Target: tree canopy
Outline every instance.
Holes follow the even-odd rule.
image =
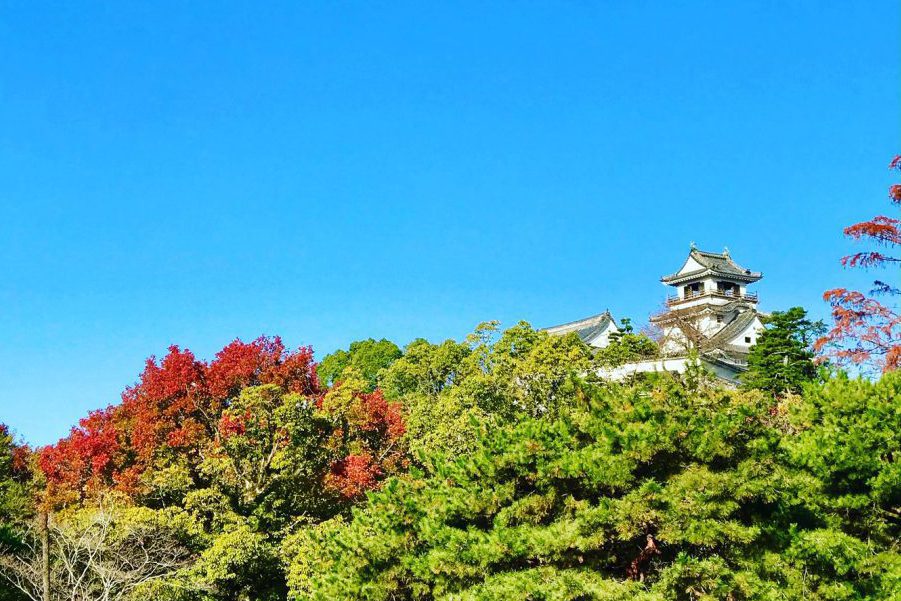
[[[800,392],[802,385],[816,378],[817,370],[811,345],[825,327],[820,323],[807,320],[806,311],[800,307],[795,307],[783,312],[777,311],[761,318],[766,328],[758,336],[756,344],[750,348],[747,371],[741,376],[745,387],[769,391],[774,394],[789,392]]]
[[[365,380],[367,390],[372,391],[377,387],[379,373],[388,367],[403,355],[401,349],[392,342],[385,339],[377,340],[370,338],[365,340],[357,341],[351,343],[348,350],[338,350],[324,357],[317,367],[317,372],[323,383],[330,385],[342,378],[342,374],[349,368],[354,370]]]
[[[121,402],[91,413],[59,443],[33,452],[0,427],[0,580],[0,601],[40,600],[45,567],[42,546],[47,541],[49,581],[54,600],[199,601],[551,599],[556,600],[618,599],[901,599],[901,460],[900,374],[855,381],[839,374],[809,379],[808,322],[801,309],[774,314],[762,335],[745,390],[731,390],[698,372],[650,375],[625,385],[601,381],[594,373],[602,361],[575,335],[553,336],[520,323],[502,332],[495,321],[484,323],[463,341],[413,341],[400,353],[383,353],[377,371],[351,359],[330,379],[320,377],[310,348],[287,349],[278,337],[232,342],[208,362],[179,347],[148,361],[136,383],[124,391]],[[618,361],[645,343],[626,330],[616,341]]]
[[[624,318],[621,322],[621,328],[610,335],[609,345],[595,351],[595,361],[602,367],[617,367],[630,362],[656,358],[661,353],[658,344],[644,333],[635,333],[630,319]]]
[[[425,599],[814,599],[887,598],[901,594],[898,506],[901,483],[894,453],[899,449],[901,377],[888,377],[877,383],[839,379],[808,389],[806,396],[784,405],[758,392],[691,391],[673,384],[651,389],[580,385],[580,402],[555,419],[530,418],[487,433],[468,456],[433,455],[423,469],[391,481],[351,514],[297,533],[286,542],[292,599]]]
[[[17,550],[22,548],[22,525],[27,522],[33,512],[31,489],[31,476],[29,462],[29,448],[17,444],[11,431],[6,425],[0,423],[0,552],[10,549]],[[22,599],[16,590],[4,585],[0,578],[0,601],[18,601]]]
[[[871,219],[844,228],[845,236],[855,241],[871,243],[871,248],[843,257],[841,262],[844,267],[866,269],[889,269],[895,275],[887,281],[876,280],[870,294],[845,288],[836,288],[824,292],[824,300],[831,305],[833,322],[832,327],[816,342],[815,349],[839,364],[857,366],[865,370],[890,371],[901,367],[901,314],[896,305],[879,297],[901,298],[901,290],[898,286],[898,270],[901,264],[901,220],[884,215],[879,215]],[[889,201],[896,207],[901,206],[901,184],[892,184],[889,189]],[[889,168],[894,171],[901,171],[901,154],[891,161]]]

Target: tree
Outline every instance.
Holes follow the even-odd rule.
[[[248,344],[236,339],[208,362],[196,358],[190,351],[173,346],[162,360],[149,359],[137,383],[124,392],[122,403],[89,414],[65,439],[40,451],[38,463],[46,478],[48,506],[60,511],[57,516],[96,509],[98,501],[112,494],[137,508],[186,516],[193,525],[191,566],[155,577],[148,598],[182,601],[210,600],[225,601],[278,601],[285,598],[286,585],[277,550],[284,535],[299,524],[316,523],[343,513],[381,483],[406,468],[405,424],[400,403],[387,400],[380,390],[369,390],[369,383],[351,364],[342,373],[342,380],[327,390],[321,388],[310,348],[287,351],[279,339],[262,337]]]
[[[170,512],[157,512],[144,508],[123,508],[106,499],[97,507],[78,511],[50,524],[51,598],[69,601],[118,601],[142,599],[141,591],[155,582],[173,574],[187,565],[192,553],[182,540],[189,526]],[[30,531],[25,534],[19,547],[0,555],[0,576],[32,601],[43,600],[41,543],[36,532]]]
[[[611,334],[609,344],[595,352],[595,362],[602,367],[617,367],[632,362],[659,357],[660,351],[658,344],[644,333],[635,333],[630,319],[625,318],[620,321],[622,325],[618,332]]]
[[[365,492],[379,487],[382,480],[403,470],[407,464],[406,445],[404,439],[406,428],[400,403],[386,400],[381,390],[366,392],[366,380],[351,367],[344,371],[345,380],[336,385],[323,397],[318,414],[331,424],[331,437],[327,444],[333,458],[324,481],[326,489],[337,493],[346,500],[359,499]]]
[[[775,394],[790,392],[799,393],[803,384],[812,380],[818,375],[811,346],[813,342],[825,327],[821,322],[812,322],[806,318],[806,311],[800,307],[795,307],[783,312],[774,312],[770,315],[760,317],[766,328],[759,336],[756,344],[751,347],[748,359],[748,369],[742,376],[744,387],[760,389]]]
[[[221,415],[216,441],[205,454],[201,470],[213,486],[228,497],[233,508],[241,515],[256,515],[261,528],[272,529],[283,527],[290,516],[319,511],[322,503],[320,482],[328,467],[330,458],[326,446],[330,431],[327,422],[317,417],[316,400],[296,393],[286,393],[274,384],[244,388]]]
[[[419,339],[408,345],[403,356],[384,372],[382,382],[386,398],[401,403],[405,410],[408,446],[414,459],[423,453],[439,452],[456,455],[470,452],[480,432],[510,421],[538,415],[554,415],[573,398],[572,378],[590,367],[592,354],[577,335],[555,336],[534,329],[523,321],[499,334],[497,322],[482,323],[464,342],[448,340],[436,345]]]
[[[222,412],[248,386],[271,384],[283,391],[309,396],[321,394],[310,347],[288,351],[280,339],[262,337],[250,343],[235,340],[221,350],[211,362],[200,361],[188,350],[173,346],[162,360],[148,359],[137,384],[124,390],[121,404],[91,413],[61,441],[40,451],[39,464],[48,481],[48,500],[58,506],[81,502],[98,492],[113,489],[134,499],[153,497],[152,483],[156,471],[180,464],[189,474],[197,474],[206,449],[215,444]]]
[[[877,280],[869,295],[857,291],[840,288],[825,291],[824,298],[832,308],[833,326],[815,344],[815,350],[841,364],[861,366],[865,369],[876,368],[884,372],[901,367],[901,315],[896,304],[882,302],[875,297],[880,296],[895,298],[901,296],[901,290],[895,285],[898,281],[897,272],[901,266],[901,256],[894,254],[901,250],[901,220],[882,215],[850,226],[844,229],[845,236],[857,241],[867,241],[875,245],[874,249],[863,251],[846,256],[841,261],[843,266],[853,268],[884,268],[896,271],[895,283]],[[897,206],[901,206],[901,185],[895,184],[889,188],[890,201]],[[893,170],[901,170],[901,154],[892,160],[889,167]]]
[[[346,369],[351,368],[357,371],[366,381],[366,391],[371,393],[377,386],[379,373],[388,367],[403,354],[400,348],[392,342],[385,339],[377,340],[371,338],[364,340],[352,342],[348,350],[339,350],[325,356],[317,367],[317,371],[324,384],[331,385],[340,380]]]
[[[837,379],[811,388],[788,405],[753,391],[692,393],[665,379],[654,388],[580,384],[581,403],[557,417],[532,417],[489,431],[472,454],[454,457],[432,456],[426,469],[391,481],[351,515],[299,531],[285,543],[292,599],[369,600],[635,599],[644,601],[718,599],[888,599],[901,595],[901,555],[899,551],[901,491],[897,457],[901,450],[900,375],[876,381]]]
[[[12,532],[16,523],[31,513],[30,504],[32,500],[30,488],[32,476],[30,465],[31,450],[26,446],[17,444],[9,428],[0,422],[0,544],[14,536]]]
[[[24,528],[34,516],[33,497],[32,493],[33,486],[30,462],[31,456],[29,447],[15,443],[13,434],[7,426],[0,424],[0,552],[22,548]],[[20,592],[2,584],[4,580],[0,575],[0,601],[18,601],[24,598]]]

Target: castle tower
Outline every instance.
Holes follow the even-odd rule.
[[[676,273],[660,278],[663,283],[675,288],[675,294],[668,298],[666,311],[652,318],[652,322],[662,329],[661,349],[665,355],[674,356],[684,355],[691,350],[713,357],[740,365],[744,363],[750,347],[756,343],[757,335],[763,328],[757,309],[758,298],[756,294],[748,292],[747,287],[761,279],[763,274],[742,267],[732,260],[727,248],[721,254],[698,250],[693,245],[682,267]]]

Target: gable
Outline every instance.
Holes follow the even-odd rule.
[[[550,335],[564,335],[573,332],[577,334],[582,341],[591,346],[601,348],[609,343],[609,337],[611,333],[619,331],[608,311],[600,314],[580,320],[542,329]]]
[[[756,314],[752,320],[736,335],[726,342],[731,345],[743,346],[756,344],[758,336],[764,327],[758,316]],[[750,343],[745,341],[746,336],[751,339]]]
[[[699,270],[706,269],[706,267],[698,262],[693,256],[689,255],[685,263],[682,267],[676,274],[679,275],[686,273],[694,272]]]
[[[610,335],[620,330],[611,319],[598,328],[582,337],[583,342],[595,348],[602,348],[608,346],[610,342]]]

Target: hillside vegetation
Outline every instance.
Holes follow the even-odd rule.
[[[309,599],[550,599],[901,599],[901,404],[901,374],[889,373],[877,381],[807,374],[799,393],[725,389],[701,371],[618,384],[595,381],[591,375],[598,360],[577,337],[551,337],[522,323],[500,334],[488,323],[464,341],[433,344],[418,339],[397,354],[383,341],[363,341],[343,354],[331,386],[320,384],[309,348],[290,352],[276,338],[229,344],[208,364],[174,346],[163,360],[150,360],[137,384],[124,392],[122,403],[92,414],[58,444],[32,453],[4,432],[0,456],[1,600],[41,599],[41,516],[47,514],[52,599],[214,601]]]

